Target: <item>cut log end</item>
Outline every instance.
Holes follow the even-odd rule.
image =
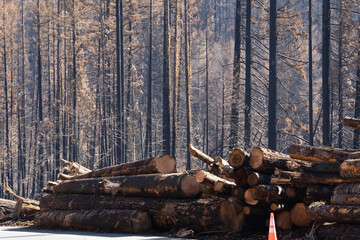
[[[172,157],[168,155],[163,155],[165,156],[161,156],[156,159],[156,168],[158,171],[158,172],[163,174],[170,173],[174,172],[176,168],[176,161]]]
[[[263,152],[261,148],[260,147],[256,147],[251,151],[250,160],[250,166],[254,169],[260,169],[263,164]]]
[[[253,198],[254,193],[256,192],[255,188],[249,188],[245,191],[244,196],[245,202],[250,205],[257,205],[259,201],[254,199]]]
[[[201,183],[202,182],[203,182],[206,176],[206,172],[203,170],[201,170],[197,172],[195,176],[197,182]]]
[[[290,214],[291,222],[296,225],[300,227],[305,227],[310,225],[312,221],[308,213],[308,207],[303,203],[298,203],[291,209]]]
[[[151,219],[147,213],[145,212],[136,212],[136,213],[132,215],[131,219],[132,225],[132,230],[135,232],[143,232],[149,230],[151,227],[151,223],[152,225]]]
[[[220,206],[220,217],[227,227],[227,228],[233,232],[239,232],[242,230],[244,223],[244,216],[243,207],[237,203],[236,202],[235,200],[231,199],[222,202]]]
[[[232,152],[229,157],[229,162],[232,167],[238,167],[242,166],[244,161],[246,157],[245,153],[242,149],[238,148],[235,148]]]
[[[200,190],[200,184],[196,181],[196,177],[192,175],[186,175],[182,177],[180,181],[180,188],[186,197],[194,197],[199,194]]]
[[[290,229],[292,224],[290,216],[290,212],[288,211],[282,211],[281,213],[277,214],[276,219],[276,226],[283,230],[288,230]]]

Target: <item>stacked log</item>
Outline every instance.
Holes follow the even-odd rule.
[[[50,193],[44,193],[40,202],[41,211],[36,218],[36,225],[43,227],[72,228],[77,229],[111,231],[130,233],[137,233],[147,231],[151,228],[158,230],[170,230],[184,228],[189,228],[197,232],[206,231],[227,231],[238,232],[243,228],[244,220],[243,206],[231,196],[236,185],[231,177],[233,170],[226,161],[217,157],[217,161],[196,149],[192,152],[210,167],[210,171],[202,170],[193,170],[185,172],[176,173],[176,163],[174,159],[167,155],[134,162],[116,165],[80,174],[59,174],[59,179],[55,182],[48,182]],[[63,164],[69,165],[68,161]]]

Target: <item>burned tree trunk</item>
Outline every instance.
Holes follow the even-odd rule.
[[[360,205],[360,195],[349,194],[346,194],[342,195],[333,195],[331,198],[331,204],[336,205]]]
[[[321,202],[315,202],[310,205],[310,206],[308,211],[309,215],[313,220],[323,222],[332,222],[353,223],[360,223],[360,210],[359,206],[332,205],[328,205]]]
[[[336,149],[325,147],[318,147],[303,145],[290,145],[289,149],[289,153],[291,157],[292,158],[310,161],[317,162],[341,162],[347,159],[358,158],[360,157],[360,153],[359,152],[355,152],[349,151],[342,149]]]
[[[171,174],[155,174],[147,175],[125,176],[121,176],[104,179],[99,178],[95,179],[76,180],[59,183],[58,185],[53,187],[53,192],[59,194],[59,193],[70,194],[103,194],[118,193],[123,196],[159,197],[162,198],[166,197],[183,198],[189,198],[194,197],[199,194],[200,188],[199,184],[193,175],[184,173],[175,173]]]
[[[350,159],[352,160],[347,160],[342,163],[340,167],[340,173],[341,177],[346,178],[360,178],[360,159],[356,160],[354,159]]]
[[[339,184],[335,189],[333,192],[334,195],[342,195],[349,194],[360,195],[360,183],[346,183],[344,184]]]
[[[153,174],[156,173],[171,173],[175,171],[176,166],[176,162],[171,156],[167,155],[163,155],[163,156],[151,158],[145,160],[126,163],[99,169],[93,171],[85,174],[72,177],[72,179],[81,179],[92,178],[109,177],[127,175]]]
[[[62,210],[52,210],[40,212],[36,217],[35,221],[37,226],[44,227],[49,227],[70,228],[84,230],[97,230],[114,231],[128,233],[139,233],[150,229],[151,225],[151,220],[149,216],[146,212],[135,210],[108,210],[84,210],[80,211]]]
[[[87,195],[75,194],[71,195],[67,194],[46,194],[41,200],[41,209],[64,210],[80,210],[103,209],[136,209],[149,212],[151,214],[155,227],[168,230],[178,228],[190,226],[196,231],[219,230],[226,230],[241,231],[243,222],[243,215],[241,206],[236,205],[232,200],[210,199],[164,199],[110,196]]]

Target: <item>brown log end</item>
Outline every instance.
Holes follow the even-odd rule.
[[[199,194],[200,190],[200,184],[196,181],[196,177],[192,175],[185,175],[181,178],[180,183],[180,188],[183,193],[184,193],[185,197],[194,197]]]
[[[248,176],[247,182],[250,186],[254,186],[258,184],[258,182],[259,178],[258,173],[254,172],[252,173]]]
[[[233,232],[239,232],[242,230],[244,223],[244,216],[243,207],[239,204],[233,199],[229,199],[224,201],[220,204],[220,217],[227,227],[227,228]]]
[[[272,211],[274,212],[282,209],[286,206],[284,204],[272,203],[270,206],[271,211]]]
[[[254,193],[256,192],[255,188],[249,188],[245,191],[244,196],[245,202],[250,205],[254,205],[258,204],[259,201],[254,199],[253,198]]]
[[[146,231],[150,229],[152,224],[151,219],[147,213],[145,212],[137,212],[131,216],[131,220],[132,228],[133,232],[137,233],[138,232],[142,232]]]
[[[249,163],[252,168],[256,170],[260,170],[262,168],[263,164],[263,152],[261,148],[259,147],[255,147],[251,152],[250,159]]]
[[[308,207],[303,203],[298,203],[291,209],[290,214],[291,222],[295,225],[301,227],[305,227],[310,225],[312,221],[308,213]]]
[[[192,156],[195,156],[197,154],[196,150],[192,145],[191,143],[189,146],[189,151]]]
[[[244,161],[246,157],[245,153],[242,149],[238,148],[236,148],[230,153],[229,158],[229,163],[231,166],[235,168],[240,167],[242,166]]]
[[[290,198],[294,198],[296,196],[296,192],[294,188],[292,187],[286,187],[285,192],[287,197]]]
[[[156,159],[156,168],[158,172],[164,174],[168,173],[172,173],[175,171],[176,167],[176,163],[175,159],[168,155],[164,155],[159,157]]]
[[[290,216],[290,212],[288,211],[282,211],[281,213],[277,214],[276,219],[276,226],[283,230],[288,230],[290,229],[292,224]]]
[[[195,175],[196,181],[199,183],[203,182],[206,176],[206,172],[203,170],[198,171]]]

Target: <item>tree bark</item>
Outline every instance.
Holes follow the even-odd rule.
[[[298,185],[319,184],[332,185],[336,184],[356,182],[360,182],[360,179],[345,179],[341,178],[339,174],[316,173],[310,173],[292,172],[286,171],[276,170],[273,177],[272,178],[272,183],[275,184],[294,184]]]
[[[351,127],[357,130],[360,130],[360,119],[356,118],[346,117],[343,119],[343,125],[346,126]]]
[[[238,168],[244,165],[248,165],[249,161],[249,154],[245,152],[245,151],[240,148],[236,148],[230,153],[229,158],[229,163],[231,167]]]
[[[260,185],[254,187],[254,191],[252,197],[253,199],[258,200],[272,202],[279,202],[283,200],[287,199],[286,193],[284,188],[280,186],[274,185]]]
[[[110,177],[128,175],[138,175],[145,174],[162,173],[162,174],[175,172],[176,166],[176,162],[171,156],[167,155],[162,155],[164,156],[150,158],[145,160],[138,161],[120,164],[119,165],[111,166],[95,170],[91,172],[85,174],[74,176],[70,179],[82,179],[91,178]]]
[[[298,203],[291,209],[290,214],[290,218],[292,223],[297,226],[302,227],[306,227],[310,225],[312,221],[308,213],[308,207],[303,203]]]
[[[322,202],[313,202],[309,207],[308,211],[309,215],[313,220],[321,222],[331,222],[352,223],[360,223],[360,210],[359,206],[332,205],[325,204]]]
[[[309,22],[308,26],[309,38],[308,46],[309,64],[309,68],[308,72],[309,76],[309,87],[308,92],[309,98],[308,96],[309,102],[309,143],[312,147],[314,141],[313,112],[313,68],[312,39],[312,0],[309,0]]]
[[[340,167],[340,174],[342,178],[360,178],[360,159],[355,160],[351,159],[352,160],[347,160],[342,163]]]
[[[333,190],[333,194],[336,195],[343,195],[347,194],[360,195],[360,183],[346,183],[344,184],[340,184]]]
[[[347,194],[345,195],[333,195],[331,198],[331,204],[336,205],[360,205],[360,195]]]
[[[349,151],[345,149],[338,149],[319,147],[310,146],[302,145],[290,145],[289,150],[290,157],[292,158],[310,161],[315,162],[341,162],[347,159],[358,158],[360,158],[360,152],[356,152]]]
[[[213,185],[213,189],[215,192],[219,192],[231,194],[234,187],[236,187],[236,184],[232,182],[228,181],[210,173],[202,170],[200,170],[200,171],[196,173],[196,180],[198,183],[209,184]]]
[[[199,183],[196,182],[195,176],[188,174],[177,173],[173,174],[154,174],[148,175],[126,176],[112,177],[104,179],[99,178],[69,181],[60,183],[52,189],[54,193],[77,194],[101,194],[118,193],[124,196],[160,197],[189,198],[194,197],[199,194],[200,188]]]
[[[334,186],[324,185],[309,185],[308,187],[307,185],[305,201],[308,203],[314,202],[317,201],[323,201],[330,202],[331,196],[333,195],[335,187]]]
[[[290,158],[290,156],[264,148],[257,147],[252,150],[250,158],[250,166],[254,169],[263,173],[271,174],[276,168],[287,171],[307,172],[328,173],[338,173],[340,165],[339,163],[326,162],[314,163]]]
[[[273,150],[276,150],[277,146],[277,115],[276,111],[277,103],[277,62],[276,58],[277,50],[277,2],[278,1],[274,0],[270,2],[270,29],[269,52],[269,94],[268,117],[268,147]]]
[[[328,147],[331,143],[330,134],[330,112],[329,85],[330,59],[329,55],[330,51],[330,0],[323,0],[322,28],[322,96],[323,104],[322,102],[323,116],[323,123],[322,127],[323,133],[323,145]]]
[[[140,233],[149,230],[151,226],[151,220],[146,212],[135,210],[84,210],[80,211],[62,210],[51,210],[40,212],[36,217],[35,222],[37,226],[42,227],[70,228],[82,230],[100,230],[121,232],[128,233]]]
[[[162,229],[173,229],[185,227],[190,227],[196,231],[230,230],[239,231],[242,229],[243,215],[241,207],[231,200],[211,199],[166,199],[144,198],[138,198],[115,196],[99,196],[95,195],[91,196],[78,194],[71,195],[65,194],[45,194],[41,200],[41,209],[66,210],[81,210],[104,209],[136,209],[149,212],[152,218],[155,227]]]

